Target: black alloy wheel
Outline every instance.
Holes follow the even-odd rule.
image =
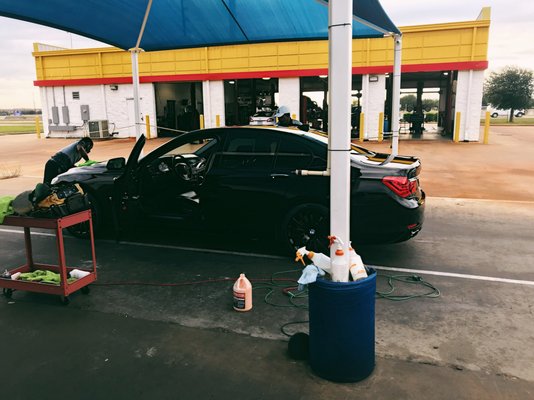
[[[294,251],[299,248],[305,246],[309,250],[328,254],[328,247],[329,241],[328,239],[330,226],[329,215],[329,210],[323,205],[311,203],[305,203],[297,206],[291,209],[286,216],[282,225],[282,239],[286,244],[289,250]]]

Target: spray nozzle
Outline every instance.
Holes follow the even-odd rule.
[[[343,247],[344,245],[343,241],[337,237],[333,235],[329,236],[328,237],[328,238],[330,242],[329,246],[331,246],[335,243],[339,244],[338,245],[338,247]]]
[[[295,262],[301,261],[303,265],[307,265],[306,264],[303,258],[305,256],[303,255],[308,255],[309,251],[305,248],[307,247],[301,247],[296,251],[296,255]]]
[[[331,247],[336,240],[337,239],[336,236],[330,235],[329,237],[328,235],[329,243],[329,247]]]

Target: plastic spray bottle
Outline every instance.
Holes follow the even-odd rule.
[[[233,289],[233,308],[237,311],[243,312],[251,310],[252,306],[252,286],[251,282],[247,279],[244,273],[241,273],[239,277],[234,284]]]
[[[309,251],[304,247],[297,249],[297,256],[296,261],[300,259],[300,261],[305,254],[312,262],[312,263],[324,271],[330,274],[331,272],[330,258],[322,253],[316,253],[312,251]]]
[[[349,269],[348,260],[344,253],[343,246],[343,242],[339,239],[335,237],[332,237],[333,242],[338,244],[331,263],[331,273],[332,281],[337,282],[348,282],[348,273]]]
[[[355,251],[352,246],[351,242],[349,242],[349,246],[350,266],[349,268],[353,281],[357,281],[365,278],[368,276],[363,262],[361,258]]]

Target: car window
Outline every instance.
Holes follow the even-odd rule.
[[[275,155],[278,141],[277,137],[266,132],[240,132],[240,135],[228,135],[222,151],[217,157],[215,162],[217,167],[235,169],[243,168],[250,169],[271,169],[273,165]]]
[[[292,170],[299,169],[306,169],[310,167],[314,158],[313,153],[303,139],[288,136],[281,138],[279,147],[275,163],[275,168],[284,170],[288,169]]]
[[[204,153],[204,147],[206,150],[211,147],[216,143],[216,139],[209,138],[207,139],[199,140],[195,140],[181,145],[171,150],[164,155],[169,156],[183,154],[191,154],[196,153],[194,154]]]

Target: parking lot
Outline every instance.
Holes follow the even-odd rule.
[[[384,246],[362,246],[357,249],[366,263],[378,267],[378,290],[387,290],[387,274],[416,274],[440,289],[440,298],[421,297],[403,301],[376,299],[376,368],[371,377],[357,384],[335,384],[316,377],[305,362],[291,360],[286,354],[287,338],[280,330],[283,324],[307,320],[307,309],[292,305],[281,290],[266,284],[273,276],[297,278],[300,272],[297,263],[273,249],[271,243],[254,238],[188,235],[155,233],[117,242],[109,238],[97,239],[98,281],[89,295],[75,294],[66,308],[52,296],[15,292],[12,299],[0,300],[0,340],[4,345],[0,370],[7,378],[2,384],[2,393],[13,398],[48,398],[75,393],[77,398],[127,397],[134,398],[231,398],[270,399],[274,398],[333,399],[355,398],[450,399],[530,399],[534,394],[533,306],[534,280],[534,197],[532,149],[534,134],[532,127],[493,127],[489,145],[440,141],[401,141],[400,153],[420,156],[423,166],[421,182],[428,195],[425,226],[419,235],[408,242]],[[38,140],[31,135],[0,137],[0,165],[21,167],[21,176],[0,181],[0,195],[16,194],[35,185],[41,178],[43,165],[51,154],[65,144],[65,140]],[[23,262],[24,248],[22,231],[0,226],[0,267],[10,269]],[[241,271],[254,280],[254,309],[248,313],[233,312],[230,287]],[[103,159],[126,154],[134,143],[128,140],[97,142],[91,158]],[[42,262],[54,262],[54,238],[42,230],[34,235],[34,252]],[[89,258],[87,242],[67,238],[67,263],[85,266]],[[364,143],[367,148],[388,152],[389,143]],[[397,290],[408,295],[421,293],[421,289],[399,285]],[[288,332],[307,331],[307,323],[288,325]],[[148,143],[149,150],[162,142],[159,138]],[[25,384],[29,376],[33,385]]]

